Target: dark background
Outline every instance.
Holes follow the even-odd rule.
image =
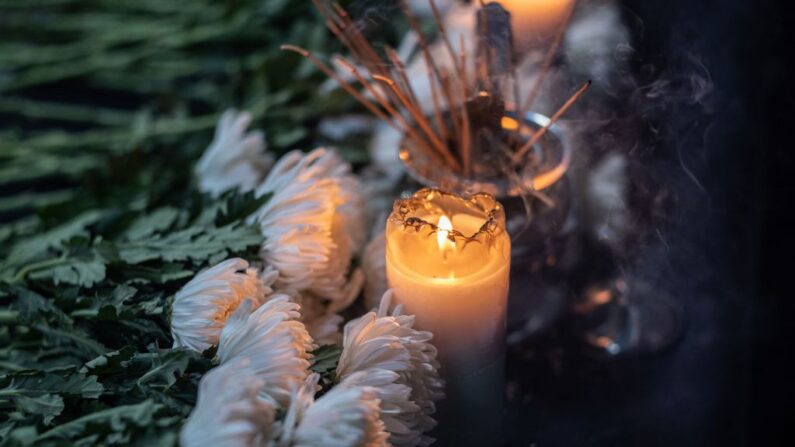
[[[792,417],[793,386],[790,367],[792,315],[791,258],[795,228],[792,135],[795,102],[789,66],[791,21],[781,5],[771,1],[625,0],[621,10],[633,36],[633,71],[641,85],[672,78],[667,96],[645,112],[644,120],[657,129],[647,142],[655,148],[647,159],[650,175],[675,198],[676,208],[661,226],[661,240],[645,246],[633,264],[635,273],[667,287],[687,315],[687,328],[679,344],[657,355],[632,355],[613,362],[591,362],[557,357],[555,361],[539,358],[550,353],[536,349],[522,361],[509,357],[509,376],[527,384],[526,396],[510,401],[505,436],[509,445],[686,446],[794,445],[789,427]],[[690,101],[677,81],[686,83],[695,61],[704,66],[714,87],[706,102]]]
[[[795,445],[789,426],[793,415],[793,376],[790,367],[792,314],[793,242],[795,238],[795,181],[793,137],[795,103],[790,66],[794,53],[789,35],[795,29],[783,3],[767,0],[623,0],[621,10],[633,36],[633,68],[642,83],[692,69],[694,58],[707,69],[714,87],[708,103],[693,103],[678,97],[651,111],[648,118],[659,130],[650,159],[650,173],[678,198],[674,214],[664,227],[665,240],[648,246],[638,257],[637,271],[667,285],[689,320],[681,343],[657,355],[632,357],[609,363],[571,361],[560,377],[541,370],[526,375],[533,399],[510,402],[503,438],[511,445],[565,446],[588,445],[690,446]],[[522,375],[529,363],[519,364]],[[123,99],[103,97],[109,103]]]
[[[792,328],[791,303],[786,285],[790,276],[794,214],[789,208],[794,190],[792,181],[793,161],[789,128],[793,124],[795,99],[790,84],[792,77],[788,58],[792,23],[782,1],[676,1],[661,2],[630,1],[625,5],[643,19],[645,31],[638,41],[650,52],[658,46],[674,60],[689,49],[701,55],[713,78],[720,100],[720,109],[714,117],[715,126],[703,140],[704,159],[697,167],[709,198],[702,201],[709,211],[702,240],[694,235],[694,243],[701,242],[705,253],[718,261],[713,293],[718,301],[722,291],[730,302],[715,321],[729,334],[743,331],[750,322],[752,333],[750,347],[732,345],[729,337],[715,349],[725,349],[726,363],[705,373],[717,375],[714,381],[706,380],[701,390],[709,400],[710,388],[722,383],[721,395],[707,414],[700,433],[683,434],[678,445],[791,445],[792,437],[785,428],[791,416],[792,383],[787,366],[791,349],[788,330]],[[690,409],[680,408],[678,417],[686,418]],[[749,369],[739,358],[750,358]],[[698,421],[692,421],[694,429],[698,430]]]

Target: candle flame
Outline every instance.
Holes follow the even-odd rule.
[[[455,248],[455,242],[449,239],[449,233],[453,229],[451,220],[446,216],[442,215],[438,222],[437,240],[438,246],[441,251],[445,252],[451,249]]]

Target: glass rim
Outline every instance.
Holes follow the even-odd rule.
[[[474,192],[486,192],[497,197],[512,197],[525,195],[527,190],[541,191],[554,185],[565,175],[570,166],[573,152],[562,128],[558,123],[553,123],[542,140],[549,137],[556,139],[559,143],[559,162],[549,169],[524,178],[518,173],[509,174],[500,178],[466,178],[448,169],[420,170],[418,166],[420,157],[413,157],[413,151],[406,149],[407,145],[405,137],[401,140],[400,158],[402,165],[411,178],[426,187],[448,189],[467,194]],[[525,125],[541,128],[550,124],[550,117],[534,112],[527,112],[523,121]],[[509,111],[504,116],[516,120],[516,113]],[[438,173],[437,179],[433,178],[432,172]]]
[[[411,214],[421,210],[427,211],[432,208],[437,208],[444,215],[452,215],[452,210],[443,210],[441,205],[437,203],[440,199],[450,198],[458,201],[475,214],[482,214],[484,221],[477,231],[469,236],[454,228],[440,230],[447,233],[448,239],[452,242],[463,241],[465,245],[471,242],[482,242],[485,237],[490,239],[505,232],[505,217],[504,208],[493,195],[486,193],[479,193],[468,195],[461,195],[436,188],[422,188],[409,197],[396,200],[388,220],[389,223],[400,225],[404,230],[410,228],[419,233],[425,229],[429,230],[429,235],[436,234],[440,231],[438,224]]]

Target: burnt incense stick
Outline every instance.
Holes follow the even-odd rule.
[[[466,71],[467,63],[465,42],[463,35],[460,35],[460,41],[461,53],[460,57],[462,70],[459,71],[461,83],[461,103],[463,104],[462,111],[462,128],[460,133],[461,139],[460,145],[462,157],[464,164],[465,175],[471,175],[471,129],[468,111],[466,105],[469,93],[468,75]]]
[[[419,103],[413,88],[406,74],[404,66],[397,54],[391,47],[386,46],[385,50],[388,59],[393,65],[397,74],[397,78],[402,82],[404,92],[407,92],[407,96],[413,103],[418,105]]]
[[[431,68],[426,63],[426,72],[429,80],[429,84],[431,92],[432,104],[435,118],[439,129],[442,135],[442,140],[448,143],[452,140],[449,134],[448,127],[444,122],[439,95],[438,90],[437,92],[436,78],[433,77]]]
[[[307,59],[328,76],[336,81],[339,85],[356,99],[369,110],[378,117],[388,122],[393,122],[390,118],[377,108],[368,100],[362,96],[360,92],[354,88],[324,63],[315,57],[312,53],[305,49],[294,45],[284,44],[279,47],[282,50],[294,52]]]
[[[463,34],[459,34],[460,52],[461,50],[460,59],[462,69],[459,71],[463,86],[464,102],[466,99],[467,94],[468,96],[469,86],[467,68],[467,58],[466,56],[467,52],[465,44],[465,40]]]
[[[399,124],[399,130],[406,133],[409,138],[417,144],[422,146],[421,149],[427,153],[432,153],[433,149],[429,146],[427,141],[420,135],[416,131],[413,126],[408,123],[400,112],[392,106],[389,100],[383,96],[379,89],[374,88],[371,83],[364,78],[356,67],[344,58],[337,56],[334,61],[350,72],[360,83],[375,99]],[[438,156],[436,160],[441,160]]]
[[[380,91],[372,86],[371,82],[367,81],[364,77],[354,65],[341,56],[337,56],[333,60],[351,73],[359,82],[388,113],[408,129],[410,127],[398,110],[394,108],[388,98],[384,97]]]
[[[406,17],[410,27],[417,37],[420,47],[422,53],[425,61],[432,69],[433,74],[437,77],[440,77],[439,69],[430,53],[426,39],[417,20],[404,0],[400,0],[399,3]]]
[[[592,82],[589,80],[580,87],[549,120],[547,124],[538,130],[512,157],[512,163],[515,165],[519,163],[530,149],[539,141],[548,130],[582,95],[590,86]]]
[[[318,11],[326,20],[331,20],[337,27],[342,26],[342,24],[336,20],[336,15],[331,12],[327,7],[323,1],[317,0],[312,0],[313,3]]]
[[[433,15],[439,31],[440,35],[451,58],[455,68],[459,73],[465,69],[465,65],[458,66],[458,59],[450,41],[440,13],[434,0],[429,0]]]
[[[360,93],[348,83],[327,66],[316,58],[308,50],[292,45],[286,44],[279,47],[283,50],[295,52],[306,58],[322,71],[328,76],[333,79],[345,90],[372,113],[395,128],[400,132],[407,132],[411,134],[409,130],[411,127],[407,125],[404,127],[398,124],[392,119],[376,107]],[[416,142],[421,143],[420,138],[413,138]],[[427,153],[435,155],[434,151],[430,150]],[[436,160],[442,160],[437,155]]]
[[[440,76],[438,80],[442,89],[442,92],[448,104],[448,113],[454,129],[454,134],[460,136],[462,135],[462,126],[463,118],[461,114],[465,109],[465,100],[459,101],[456,100],[457,96],[453,91],[449,75],[447,70],[440,70]]]
[[[432,129],[429,123],[422,112],[416,109],[414,105],[397,86],[396,82],[390,78],[378,75],[372,75],[373,79],[377,80],[386,84],[398,97],[406,108],[411,114],[419,126],[430,140],[433,146],[455,170],[460,171],[460,165],[450,153],[447,147],[439,138]]]
[[[323,6],[320,0],[313,0],[318,9],[327,19],[327,23],[335,23],[339,25],[339,29],[335,25],[331,30],[365,67],[371,73],[391,78],[392,76],[387,64],[385,64],[361,33],[356,26],[354,26],[347,13],[342,7],[335,3],[332,5],[333,11]],[[385,93],[398,105],[401,100],[388,88]]]
[[[463,106],[466,101],[466,68],[465,59],[460,61],[452,45],[447,32],[440,12],[434,0],[429,0],[435,22],[438,28],[441,37],[453,64],[463,83],[464,87],[464,98],[460,101]],[[455,119],[452,114],[455,113],[453,104],[449,104],[448,109],[451,112],[451,119]],[[429,78],[433,90],[435,83],[429,71]],[[461,44],[462,54],[465,54],[463,42],[463,35],[461,35]],[[468,161],[464,158],[464,165],[468,166]],[[463,131],[466,128],[461,126]],[[458,123],[457,119],[454,123]]]
[[[471,143],[471,135],[472,131],[470,127],[470,123],[467,107],[461,107],[463,120],[462,121],[461,141],[460,145],[461,151],[461,155],[463,163],[464,175],[469,177],[471,174],[471,154],[472,150]]]
[[[398,0],[420,53],[416,61],[425,64],[424,73],[409,72],[403,58],[391,47],[385,46],[383,52],[375,49],[362,30],[337,2],[325,0],[312,0],[331,32],[350,53],[350,58],[336,57],[332,59],[335,71],[303,48],[287,45],[282,48],[301,54],[336,82],[374,115],[402,133],[410,148],[426,155],[427,159],[451,171],[467,177],[493,171],[486,163],[495,163],[513,169],[521,162],[532,163],[525,155],[543,136],[548,129],[567,111],[587,88],[588,83],[579,89],[550,119],[549,123],[536,132],[526,142],[501,126],[509,96],[515,110],[522,117],[535,100],[556,55],[573,12],[573,5],[558,30],[525,102],[520,103],[515,54],[509,13],[499,4],[480,2],[475,33],[471,38],[477,41],[476,52],[468,54],[465,35],[458,35],[460,47],[457,51],[436,0],[428,0],[438,33],[437,42],[431,47],[418,19],[405,0]],[[430,91],[416,89],[420,84],[411,75],[426,76]]]

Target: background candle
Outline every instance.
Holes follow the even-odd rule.
[[[504,226],[504,213],[500,204],[491,196],[479,194],[467,199],[435,190],[423,189],[407,199],[397,201],[387,223],[386,236],[386,263],[388,285],[394,289],[396,303],[402,304],[407,312],[416,316],[416,327],[433,332],[442,368],[440,372],[447,382],[447,398],[440,406],[440,424],[442,432],[437,434],[443,445],[488,445],[499,428],[502,407],[505,331],[510,262],[510,240]],[[455,426],[453,431],[444,430]]]
[[[505,9],[511,13],[514,43],[518,51],[526,51],[547,44],[554,36],[557,30],[561,26],[569,11],[574,5],[574,0],[500,0],[499,2]]]

